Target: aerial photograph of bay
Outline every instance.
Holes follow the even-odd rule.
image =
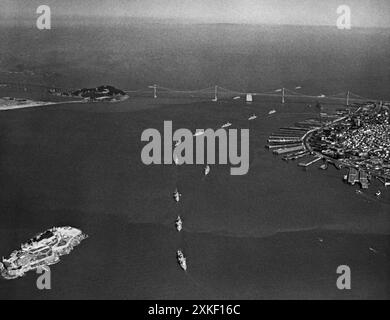
[[[390,1],[288,0],[115,0],[0,0],[0,300],[369,300],[390,298]]]

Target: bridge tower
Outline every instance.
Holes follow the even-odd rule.
[[[153,96],[155,100],[157,97],[157,85],[155,84],[152,86],[147,87],[153,89]]]
[[[157,86],[155,83],[153,86],[154,99],[158,98],[157,97]]]
[[[218,101],[218,86],[216,85],[214,89],[214,97],[213,101],[216,102]]]

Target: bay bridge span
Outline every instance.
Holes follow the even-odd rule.
[[[302,87],[296,87],[294,90],[286,88],[279,88],[263,92],[243,91],[234,90],[223,87],[217,85],[206,88],[193,90],[185,90],[169,88],[155,84],[144,88],[136,90],[122,90],[132,97],[152,97],[156,99],[160,97],[175,98],[190,98],[209,99],[216,102],[222,99],[240,99],[245,96],[247,101],[251,101],[255,97],[266,97],[279,99],[282,104],[286,103],[289,98],[296,102],[298,98],[327,103],[332,102],[349,106],[352,103],[364,103],[369,101],[375,103],[388,103],[390,102],[375,98],[367,98],[349,91],[332,94],[325,94],[321,93],[317,94],[303,93]],[[0,88],[14,88],[14,89],[27,92],[32,89],[41,90],[46,93],[50,90],[54,89],[63,92],[72,92],[80,88],[61,87],[45,84],[39,84],[23,82],[0,82]]]

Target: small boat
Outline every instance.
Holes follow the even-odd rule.
[[[376,194],[377,198],[380,198],[382,194],[380,190],[378,190]]]
[[[194,135],[194,137],[200,136],[205,134],[205,131],[204,130],[200,130],[198,129]]]
[[[187,267],[186,258],[181,250],[178,250],[177,253],[177,260],[181,268],[185,271],[187,271]]]
[[[238,100],[242,97],[239,96],[237,96],[232,99],[234,100]]]
[[[369,247],[369,250],[374,253],[376,254],[379,252],[377,250],[371,247]]]
[[[179,218],[177,218],[175,223],[177,231],[180,232],[182,231],[183,227],[183,222],[180,216],[177,217]]]
[[[208,165],[207,165],[204,170],[204,174],[205,176],[209,175],[209,174],[211,170],[210,166]]]
[[[295,90],[301,89],[302,87],[301,86],[297,86],[296,88],[295,86]]]
[[[253,115],[249,117],[248,120],[251,121],[257,119],[257,116],[255,115]]]
[[[271,110],[271,112],[270,110],[268,114],[271,115],[276,113],[276,110]]]
[[[180,202],[180,199],[182,195],[178,190],[176,187],[174,194],[173,192],[173,197],[176,203],[177,201],[177,203]]]
[[[222,128],[226,128],[232,126],[232,123],[229,122],[225,124],[222,126]]]
[[[356,194],[362,194],[364,193],[360,190],[356,190]]]
[[[322,94],[317,97],[319,98],[325,98],[327,96],[323,94]]]

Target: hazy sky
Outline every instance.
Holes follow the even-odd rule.
[[[207,22],[248,23],[271,24],[331,25],[336,25],[337,16],[337,7],[344,4],[349,5],[352,10],[352,22],[354,26],[369,27],[390,27],[390,0],[0,0],[0,16],[34,16],[36,8],[44,3],[50,6],[54,15],[115,16],[169,18],[201,20]]]

